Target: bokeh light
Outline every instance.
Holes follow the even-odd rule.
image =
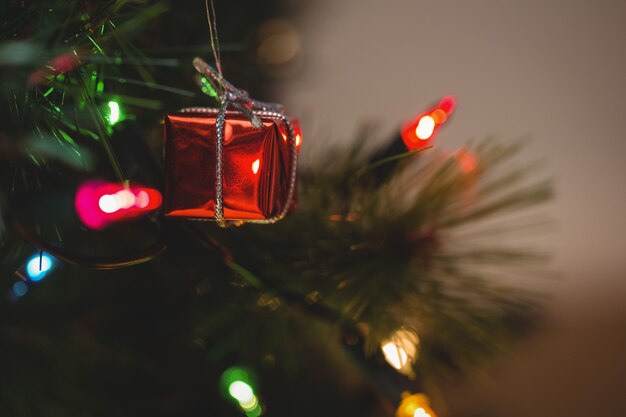
[[[415,130],[416,135],[419,139],[424,140],[429,139],[432,135],[434,131],[436,124],[432,116],[427,115],[420,118],[417,126]]]
[[[28,289],[27,284],[22,281],[17,281],[12,285],[12,289],[11,290],[13,295],[18,298],[23,296],[27,293]]]
[[[115,195],[104,194],[98,201],[98,205],[101,211],[105,213],[112,213],[117,211],[120,209],[120,205]]]
[[[97,230],[119,221],[139,217],[160,207],[162,200],[161,193],[155,189],[139,186],[135,184],[126,185],[117,183],[110,183],[98,180],[90,180],[82,184],[77,191],[75,198],[75,209],[82,223],[89,228]]]
[[[449,118],[456,104],[455,98],[447,96],[440,101],[438,105],[430,110],[419,115],[402,126],[401,133],[402,138],[409,151],[414,151],[426,148],[430,146],[440,126],[444,124]]]
[[[251,387],[246,383],[238,380],[231,383],[228,389],[230,395],[234,398],[241,403],[246,403],[252,401],[255,396],[253,391]]]
[[[26,265],[26,273],[29,279],[33,281],[38,281],[44,278],[47,274],[53,267],[53,259],[49,255],[45,254],[37,254],[28,261]]]
[[[456,159],[462,172],[465,174],[469,174],[475,171],[478,167],[479,163],[477,157],[474,153],[463,148],[456,153]]]
[[[135,203],[138,208],[142,208],[142,209],[147,207],[150,201],[149,194],[145,191],[144,190],[140,190],[137,194],[135,199],[136,203]]]
[[[440,125],[444,123],[447,119],[447,114],[440,107],[432,112],[430,116],[432,117],[436,125]]]
[[[302,45],[298,31],[292,23],[284,19],[270,19],[261,24],[256,34],[257,45],[256,54],[256,59],[259,66],[265,73],[274,77],[284,77],[292,74],[300,67],[302,52]]]
[[[408,356],[404,350],[400,347],[389,341],[383,344],[381,349],[387,362],[396,369],[400,370],[408,361]]]
[[[424,408],[420,407],[416,409],[413,415],[415,417],[432,417]]]
[[[398,330],[392,334],[390,338],[386,339],[381,342],[381,349],[386,362],[401,373],[408,375],[413,375],[412,364],[417,360],[417,349],[419,340],[415,332],[404,328]]]
[[[261,415],[263,410],[257,397],[254,391],[253,385],[251,381],[252,377],[249,371],[238,367],[233,367],[228,369],[222,374],[221,383],[227,393],[248,417],[257,417]]]
[[[448,117],[453,111],[456,106],[456,100],[454,97],[450,96],[446,96],[441,99],[441,100],[438,107],[445,112]]]
[[[109,125],[113,126],[119,122],[121,118],[121,112],[119,103],[116,101],[109,101],[108,104],[108,114],[107,118]]]
[[[430,402],[427,396],[423,394],[411,394],[406,392],[402,394],[402,399],[396,411],[396,417],[438,417],[430,406]]]

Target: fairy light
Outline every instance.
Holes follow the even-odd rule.
[[[26,267],[26,273],[28,277],[31,281],[39,281],[44,278],[53,267],[53,259],[49,255],[41,253],[34,256],[27,262]]]
[[[417,335],[413,332],[407,329],[399,329],[391,335],[391,338],[381,341],[381,349],[386,362],[401,373],[409,376],[413,373],[411,364],[417,359],[417,346],[419,341]]]
[[[17,281],[12,285],[11,290],[13,295],[18,298],[23,296],[27,293],[28,289],[27,285],[22,281]]]
[[[382,350],[384,354],[385,360],[392,366],[399,371],[406,364],[408,360],[408,356],[405,350],[393,343],[394,342],[389,341],[382,346]]]
[[[405,124],[402,128],[401,133],[402,138],[408,149],[412,151],[423,149],[431,145],[433,139],[439,127],[444,124],[452,113],[456,105],[455,98],[448,96],[441,99],[438,105],[430,110],[419,115]]]
[[[132,191],[128,189],[122,189],[114,194],[114,198],[115,197],[119,203],[121,209],[127,209],[135,206],[136,198]]]
[[[431,417],[431,416],[424,408],[420,407],[416,409],[413,415],[413,417]]]
[[[476,171],[479,165],[479,162],[476,154],[469,150],[464,147],[460,149],[454,154],[457,162],[462,173],[466,174],[470,174]]]
[[[252,387],[243,381],[237,380],[230,384],[228,389],[229,393],[239,404],[241,408],[245,411],[249,412],[254,410],[259,406],[258,400],[254,393]]]
[[[76,193],[75,204],[76,211],[83,224],[92,229],[101,229],[115,222],[126,219],[135,218],[160,207],[162,200],[161,193],[157,190],[145,187],[140,187],[132,184],[128,185],[116,183],[110,183],[97,180],[91,180],[82,184]]]
[[[444,123],[447,119],[447,115],[445,111],[440,108],[439,108],[434,111],[430,115],[436,125],[440,125]]]
[[[230,384],[229,389],[228,387],[229,394],[239,402],[242,403],[250,402],[254,397],[254,393],[251,387],[243,381],[237,380]]]
[[[420,118],[417,126],[415,130],[416,135],[419,139],[423,140],[427,140],[433,135],[436,124],[434,119],[429,114]]]
[[[137,194],[135,198],[137,208],[144,208],[148,206],[150,199],[149,201],[149,196],[147,192],[142,190],[137,193]]]
[[[430,406],[430,402],[428,398],[425,394],[417,393],[419,394],[411,394],[405,391],[402,395],[402,400],[397,408],[395,416],[398,417],[438,417],[434,411]]]
[[[241,409],[245,413],[247,417],[257,417],[261,415],[263,411],[258,398],[250,381],[251,374],[242,368],[234,367],[228,369],[222,374],[221,383],[228,394]]]
[[[121,115],[120,106],[118,102],[112,100],[108,102],[108,106],[109,110],[108,119],[109,125],[113,126],[113,125],[117,124],[120,120]]]
[[[101,211],[108,214],[118,211],[121,207],[118,200],[115,195],[106,194],[101,196],[98,202],[98,205]]]

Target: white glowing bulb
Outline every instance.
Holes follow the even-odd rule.
[[[117,195],[104,194],[106,195],[101,196],[98,202],[99,207],[102,212],[107,213],[113,213],[117,211],[121,208],[120,202],[116,196]]]
[[[388,341],[383,343],[382,349],[385,359],[390,365],[399,370],[403,368],[406,364],[408,360],[408,356],[406,352],[402,347],[398,346],[390,341]]]
[[[300,134],[297,134],[296,137],[296,147],[299,147],[302,141],[302,138]]]
[[[432,416],[421,407],[420,407],[416,409],[414,413],[414,417],[430,417]]]
[[[117,200],[118,200],[120,207],[120,208],[127,209],[134,206],[135,204],[135,196],[131,191],[127,189],[124,189],[119,191],[114,195]]]
[[[259,170],[260,166],[260,159],[256,159],[252,164],[252,172],[255,174],[257,174]]]
[[[435,121],[431,116],[427,115],[422,117],[419,121],[417,126],[415,132],[418,138],[422,140],[426,140],[430,138],[434,131],[436,125]]]
[[[256,398],[252,389],[249,385],[244,382],[240,381],[236,381],[229,385],[229,391],[230,395],[234,398],[241,404],[249,404],[256,401]]]
[[[385,360],[393,367],[401,373],[408,375],[412,374],[412,367],[410,366],[417,358],[417,347],[419,340],[415,332],[405,328],[401,328],[392,334],[390,338],[381,342],[381,349],[384,355]]]
[[[148,206],[149,202],[149,196],[147,192],[142,190],[138,192],[136,196],[135,203],[138,208],[144,208]]]

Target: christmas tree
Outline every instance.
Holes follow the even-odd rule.
[[[517,214],[551,198],[550,184],[514,161],[522,145],[483,141],[452,153],[438,150],[434,135],[452,113],[453,101],[448,98],[408,123],[378,151],[369,146],[375,129],[364,128],[348,149],[327,149],[319,160],[297,169],[297,186],[289,188],[296,155],[308,152],[308,137],[292,119],[264,119],[249,97],[273,100],[277,76],[292,73],[297,54],[276,60],[276,34],[292,34],[286,20],[298,7],[273,0],[206,3],[199,1],[10,1],[2,6],[1,14],[0,233],[1,256],[0,414],[10,416],[274,416],[287,415],[432,416],[445,414],[445,399],[438,394],[438,381],[480,367],[490,356],[505,351],[511,339],[525,329],[537,311],[538,296],[510,285],[508,278],[529,275],[546,258],[541,254],[502,245],[501,236],[530,224]],[[218,110],[227,96],[233,99],[221,133],[213,133],[213,144],[224,142],[224,176],[230,168],[229,127],[260,124],[276,134],[262,155],[252,162],[252,173],[271,185],[258,186],[260,213],[242,215],[230,181],[215,179],[216,158],[163,159],[163,127],[180,108],[212,107]],[[168,206],[204,190],[189,186],[204,176],[188,174],[186,182],[172,180],[182,164],[192,172],[209,172],[207,185],[224,187],[224,195],[202,209],[217,216],[220,199],[226,227],[175,216]],[[271,217],[280,211],[286,218],[272,224],[241,224],[227,220]],[[195,56],[211,57],[219,46],[216,69],[205,67]],[[199,116],[197,110],[186,113],[217,125],[217,112]],[[206,11],[214,41],[208,42]]]

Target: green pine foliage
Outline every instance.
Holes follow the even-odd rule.
[[[502,353],[539,310],[541,297],[513,284],[541,276],[546,259],[544,253],[507,242],[522,231],[544,230],[543,218],[524,216],[552,197],[550,182],[537,175],[537,167],[515,165],[521,145],[483,141],[452,154],[434,149],[380,160],[362,148],[374,130],[366,128],[348,149],[329,149],[322,159],[299,170],[298,208],[275,225],[246,225],[221,229],[212,223],[163,218],[160,213],[98,231],[84,229],[73,210],[73,194],[80,183],[93,176],[114,181],[135,181],[158,188],[162,179],[159,117],[184,105],[205,105],[209,99],[196,88],[190,58],[209,49],[197,51],[180,26],[181,19],[199,31],[204,30],[203,3],[158,1],[10,1],[2,6],[0,17],[0,296],[0,416],[150,416],[243,415],[220,386],[220,375],[231,366],[244,366],[255,376],[255,387],[267,415],[393,415],[402,390],[419,391],[445,377],[473,370],[494,354]],[[233,6],[218,2],[218,13],[227,17],[225,42],[241,43],[223,61],[250,90],[262,92],[267,80],[248,69],[245,34],[268,13],[228,13]],[[383,361],[379,346],[399,329],[407,329],[419,336],[418,355],[409,378],[398,373]],[[28,282],[26,295],[15,297],[14,284],[24,278],[25,262],[42,251],[57,258],[52,272],[39,282]],[[270,1],[245,4],[251,10],[278,10],[281,3]],[[110,102],[121,104],[122,119],[113,124]],[[304,153],[314,141],[305,135]]]

